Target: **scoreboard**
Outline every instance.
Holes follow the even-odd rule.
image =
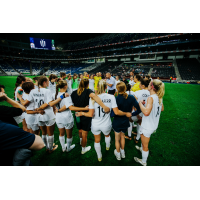
[[[30,45],[31,49],[38,49],[51,50],[55,50],[54,40],[47,39],[37,38],[30,37]]]

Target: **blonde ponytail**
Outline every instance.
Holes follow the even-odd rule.
[[[154,79],[153,81],[153,85],[155,89],[155,91],[159,99],[159,104],[161,105],[162,104],[162,100],[165,93],[165,87],[163,82],[157,79]]]
[[[78,96],[79,96],[83,93],[84,89],[86,89],[87,88],[89,84],[89,80],[84,78],[85,79],[82,79],[79,85],[79,87],[77,91]]]
[[[128,98],[128,94],[126,92],[127,88],[126,90],[126,86],[124,82],[120,82],[118,83],[117,83],[116,87],[118,92],[121,93],[122,93],[123,96],[126,100]]]

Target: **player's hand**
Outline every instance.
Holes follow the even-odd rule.
[[[145,102],[144,100],[140,100],[139,103],[142,103],[144,106]]]
[[[1,92],[0,93],[0,101],[6,101],[7,99],[7,95],[5,93]]]
[[[89,110],[89,105],[84,108],[87,110]]]
[[[54,111],[56,112],[54,113],[58,113],[58,110],[56,106]]]
[[[39,108],[35,108],[35,111],[38,111]]]
[[[70,95],[67,93],[65,93],[65,97],[69,97]]]
[[[127,112],[126,115],[126,117],[130,118],[132,115],[132,113]]]
[[[137,115],[138,120],[142,120],[141,116]]]
[[[81,113],[82,112],[77,112],[75,113],[76,117],[78,117],[82,116]]]
[[[105,113],[109,113],[110,112],[110,108],[106,106],[103,108]]]
[[[45,112],[44,110],[41,110],[37,112],[42,115],[46,113]]]

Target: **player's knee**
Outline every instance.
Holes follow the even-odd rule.
[[[144,151],[148,151],[148,146],[143,145],[143,149]]]

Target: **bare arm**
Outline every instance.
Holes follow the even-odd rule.
[[[93,93],[92,93],[88,96],[94,100],[96,101],[94,102],[96,102],[103,108],[105,113],[109,113],[110,112],[110,108],[106,106],[105,105],[99,97]]]
[[[78,117],[82,116],[89,117],[93,117],[94,113],[94,109],[89,109],[89,112],[82,112],[76,113],[77,118]]]
[[[49,105],[52,107],[60,102],[62,99],[60,97],[55,100],[50,102],[49,101]],[[69,97],[69,94],[67,93],[65,93],[65,97]]]
[[[26,109],[26,113],[29,114],[42,114],[42,115],[46,112],[43,110],[37,111],[27,110]]]
[[[26,111],[26,108],[22,105],[15,101],[6,96],[6,102],[7,102],[11,105],[16,108],[20,108],[23,112]]]
[[[142,112],[145,116],[149,116],[149,115],[151,112],[153,105],[153,98],[151,97],[150,96],[147,100],[146,108],[145,106],[144,108],[143,101],[142,99],[139,103],[140,108]]]
[[[164,111],[164,104],[162,104],[161,112],[162,111]]]
[[[44,104],[40,106],[37,110],[38,111],[46,109],[49,105],[46,103],[44,103]]]
[[[35,135],[35,140],[31,147],[28,149],[33,150],[42,150],[40,149],[44,148],[44,146],[45,146],[43,141],[41,137],[37,135]]]
[[[85,108],[81,107],[69,106],[69,109],[72,111],[89,111],[87,110],[90,108],[86,107]]]

